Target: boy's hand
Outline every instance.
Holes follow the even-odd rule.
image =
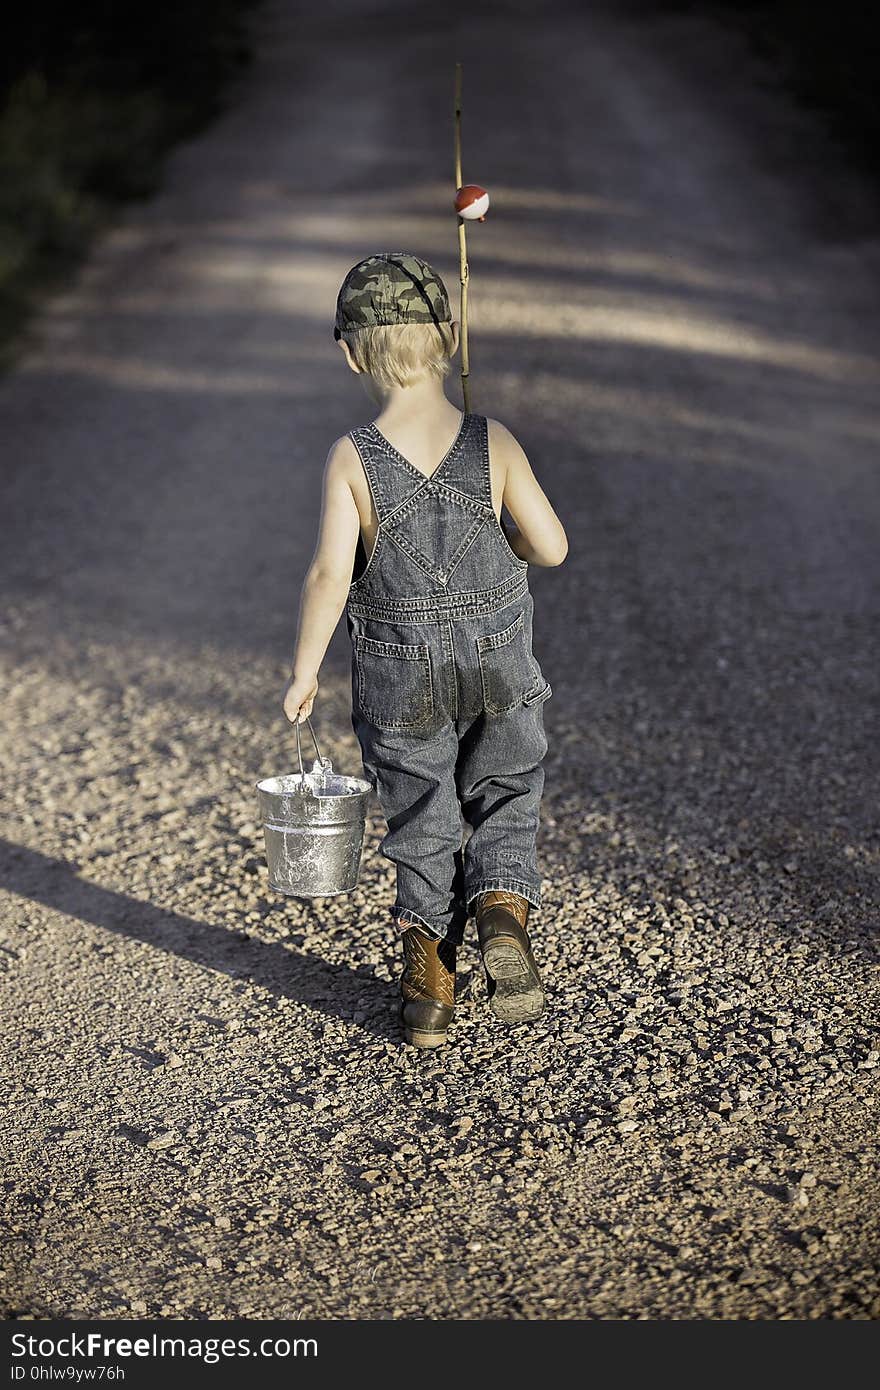
[[[303,722],[310,716],[319,687],[317,677],[299,677],[292,675],[288,682],[283,701],[283,710],[286,717],[292,724]]]

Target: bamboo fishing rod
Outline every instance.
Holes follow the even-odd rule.
[[[470,411],[468,331],[467,313],[468,308],[469,270],[467,255],[466,221],[484,221],[489,205],[489,196],[485,188],[475,184],[462,184],[461,127],[462,64],[457,62],[455,68],[454,124],[455,173],[456,191],[455,204],[458,220],[461,297],[460,330],[462,392],[465,412]]]
[[[461,376],[463,400],[465,413],[470,411],[468,333],[467,321],[469,268],[467,258],[466,227],[465,218],[458,212],[458,229],[460,272],[460,316]],[[462,186],[461,127],[462,76],[462,62],[456,62],[455,69],[454,124],[455,186],[457,199]]]

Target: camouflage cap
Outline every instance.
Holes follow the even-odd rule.
[[[440,277],[424,260],[408,252],[387,252],[373,255],[362,260],[348,272],[338,295],[334,333],[334,338],[338,340],[343,332],[381,325],[409,323],[431,323],[450,322],[452,317],[447,291]]]

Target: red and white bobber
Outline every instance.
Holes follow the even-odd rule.
[[[473,184],[468,184],[458,188],[455,199],[455,209],[459,216],[466,220],[485,220],[485,215],[489,207],[489,194],[484,188]]]

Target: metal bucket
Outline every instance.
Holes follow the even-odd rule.
[[[311,721],[307,720],[318,756],[309,774],[303,768],[299,722],[296,726],[299,773],[265,779],[256,784],[265,840],[270,887],[283,894],[306,897],[332,896],[352,891],[358,883],[367,809],[373,786],[365,779],[333,773],[331,761],[321,755]]]

